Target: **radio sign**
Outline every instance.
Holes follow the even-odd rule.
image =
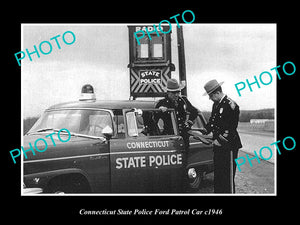
[[[147,32],[148,29],[148,32],[154,32],[154,27],[152,26],[136,26],[135,29],[136,32],[141,31]],[[166,31],[170,30],[169,26],[161,26],[161,29],[163,30],[158,29],[157,31],[160,33],[162,33],[162,31],[166,32]]]
[[[162,71],[160,70],[141,70],[139,71],[140,83],[143,84],[161,84],[161,77]]]

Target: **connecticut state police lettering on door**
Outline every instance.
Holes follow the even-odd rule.
[[[168,166],[181,165],[182,163],[182,154],[164,154],[162,155],[149,155],[145,156],[125,157],[121,157],[116,159],[116,169],[121,169],[138,168],[149,167],[153,167],[157,168],[163,166]]]

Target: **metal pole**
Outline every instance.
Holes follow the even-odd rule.
[[[185,88],[183,88],[181,92],[183,96],[184,95],[187,96],[187,91],[186,74],[185,56],[184,47],[183,29],[183,27],[181,24],[180,28],[176,27],[177,29],[177,35],[178,53],[179,73],[179,79],[182,84],[185,84]]]

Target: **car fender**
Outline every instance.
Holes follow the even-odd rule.
[[[24,182],[27,188],[28,187],[38,187],[43,189],[48,185],[49,181],[56,177],[64,175],[72,174],[72,175],[76,174],[80,174],[81,175],[90,183],[90,181],[87,175],[83,170],[76,168],[68,168],[66,169],[62,169],[37,173],[30,174],[26,175],[24,175]]]

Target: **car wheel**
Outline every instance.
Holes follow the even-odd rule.
[[[189,188],[191,192],[196,192],[198,191],[203,180],[204,174],[204,172],[199,169],[195,168],[190,168],[188,171],[189,184]]]
[[[66,193],[63,191],[55,191],[54,194],[58,194],[62,195]]]

